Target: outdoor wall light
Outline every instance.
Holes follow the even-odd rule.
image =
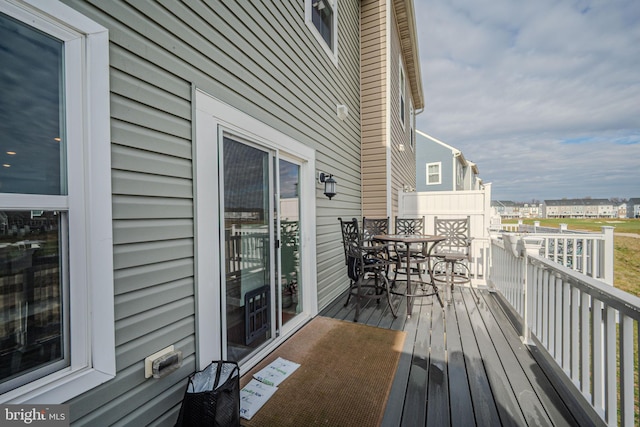
[[[336,109],[337,117],[341,120],[345,120],[347,117],[349,113],[348,107],[346,105],[340,104],[341,105],[337,105]]]
[[[319,182],[324,183],[324,194],[331,200],[336,194],[336,182],[333,178],[333,175],[322,172],[319,175]]]
[[[405,145],[403,143],[399,143],[398,147],[398,151],[403,152],[405,151]]]

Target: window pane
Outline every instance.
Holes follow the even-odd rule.
[[[223,137],[224,163],[224,198],[226,301],[227,345],[227,357],[231,360],[240,361],[271,338],[272,324],[271,299],[263,297],[263,292],[268,291],[272,283],[271,266],[272,255],[270,201],[271,172],[269,154],[264,151],[230,138]]]
[[[0,13],[0,118],[0,193],[48,194],[53,195],[66,194],[66,174],[63,154],[65,149],[63,125],[63,43],[5,15]]]
[[[332,39],[333,31],[333,12],[328,0],[312,0],[312,22],[329,47],[329,48],[333,50],[333,43]]]
[[[64,355],[63,347],[62,270],[60,229],[61,217],[57,211],[0,211],[0,392],[11,388],[7,382],[16,377],[63,359]]]

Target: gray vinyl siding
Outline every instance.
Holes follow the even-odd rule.
[[[439,144],[424,137],[420,134],[416,132],[416,148],[417,152],[416,157],[417,187],[417,191],[452,191],[456,190],[454,181],[455,177],[453,154],[450,149]],[[441,162],[441,184],[426,185],[426,164]]]
[[[347,287],[338,217],[361,216],[359,52],[359,0],[339,1],[339,65],[335,67],[304,23],[304,1],[284,1],[276,7],[270,2],[131,1],[63,0],[67,4],[109,29],[110,54],[113,220],[115,284],[116,378],[70,401],[73,425],[173,425],[188,375],[195,370],[194,224],[192,147],[192,89],[193,85],[316,150],[316,169],[335,174],[339,194],[330,201],[322,193],[322,186],[316,185],[317,213],[317,255],[318,285],[319,310]],[[172,344],[185,353],[181,369],[160,380],[144,380],[144,357]],[[347,104],[350,114],[344,122],[336,118],[336,104]]]

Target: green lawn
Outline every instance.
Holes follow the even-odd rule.
[[[618,235],[614,235],[614,283],[615,287],[640,297],[640,238],[630,237]],[[640,236],[640,219],[539,219],[541,226],[559,228],[559,223],[566,223],[569,230],[575,230],[600,231],[602,226],[611,226],[615,227],[614,233],[632,233]],[[522,221],[526,224],[533,225],[534,219]],[[505,220],[504,223],[517,223],[517,220]]]

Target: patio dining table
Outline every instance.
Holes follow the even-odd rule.
[[[411,245],[416,244],[420,244],[427,245],[426,258],[428,263],[432,251],[436,244],[447,239],[446,237],[438,235],[408,234],[384,234],[382,235],[375,235],[373,238],[378,241],[390,243],[403,243],[406,247],[406,287],[404,292],[391,291],[392,294],[399,295],[406,297],[407,305],[407,318],[411,316],[413,305],[413,298],[417,297],[436,296],[442,307],[443,305],[437,286],[433,279],[432,272],[427,268],[429,275],[429,282],[422,280],[418,281],[420,292],[412,287],[414,282],[411,278],[411,264],[412,260],[411,253]],[[433,292],[427,292],[424,286],[430,286]]]

